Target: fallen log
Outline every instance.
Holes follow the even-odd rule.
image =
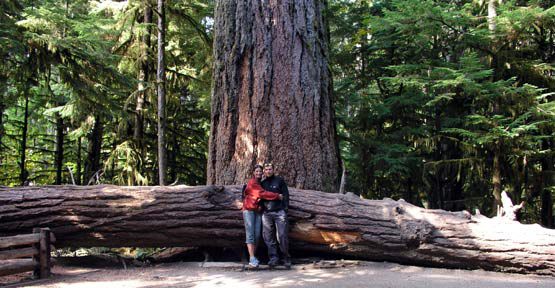
[[[381,260],[418,265],[542,274],[555,276],[555,231],[543,228],[538,225],[526,225],[500,218],[489,218],[464,212],[451,212],[423,209],[400,200],[364,200],[354,196],[305,190],[291,189],[289,218],[291,224],[290,237],[292,250],[301,256],[303,252],[322,252],[360,259]],[[33,227],[49,227],[56,234],[58,247],[91,247],[95,246],[116,247],[130,246],[141,247],[174,247],[193,246],[236,247],[244,244],[243,220],[239,209],[240,186],[221,186],[125,187],[103,186],[59,186],[0,188],[0,237],[26,232]]]

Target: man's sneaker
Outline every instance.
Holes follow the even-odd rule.
[[[268,263],[269,268],[273,268],[278,265],[279,260],[276,258],[272,259],[270,259]]]
[[[290,268],[291,270],[291,261],[290,259],[286,259],[285,261],[284,259],[284,264],[285,268],[289,270]]]
[[[258,268],[259,266],[259,260],[255,257],[251,257],[249,261],[249,266],[253,268]]]

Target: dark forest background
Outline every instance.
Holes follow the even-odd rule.
[[[483,214],[494,215],[495,199],[505,190],[515,203],[526,201],[519,220],[553,227],[553,198],[555,194],[554,140],[555,122],[555,1],[433,1],[411,0],[372,1],[328,0],[326,12],[331,42],[330,61],[334,79],[334,98],[346,189],[369,199],[400,198],[419,206],[455,211],[479,209]],[[93,184],[158,185],[156,62],[158,29],[155,1],[3,0],[0,6],[0,185]],[[165,56],[167,183],[204,185],[210,120],[210,96],[212,76],[213,1],[166,1]]]

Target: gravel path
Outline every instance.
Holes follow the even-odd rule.
[[[55,275],[52,279],[21,282],[7,287],[43,287],[52,288],[99,287],[103,288],[114,287],[132,288],[139,287],[193,287],[197,288],[206,287],[238,287],[242,288],[257,287],[315,287],[319,288],[334,287],[418,287],[464,288],[481,287],[487,288],[538,287],[555,287],[555,278],[529,275],[510,274],[479,271],[453,270],[399,265],[390,263],[362,262],[356,266],[323,269],[315,268],[310,264],[294,266],[292,270],[242,270],[240,265],[231,263],[216,263],[207,267],[200,267],[199,263],[188,263],[183,262],[166,264],[145,268],[115,269],[97,269],[74,267],[64,267],[58,266],[54,268]]]

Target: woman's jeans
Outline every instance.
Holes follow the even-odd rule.
[[[244,210],[243,213],[244,222],[246,235],[246,239],[245,244],[257,244],[258,240],[260,239],[262,226],[262,218],[261,214],[255,211]]]

